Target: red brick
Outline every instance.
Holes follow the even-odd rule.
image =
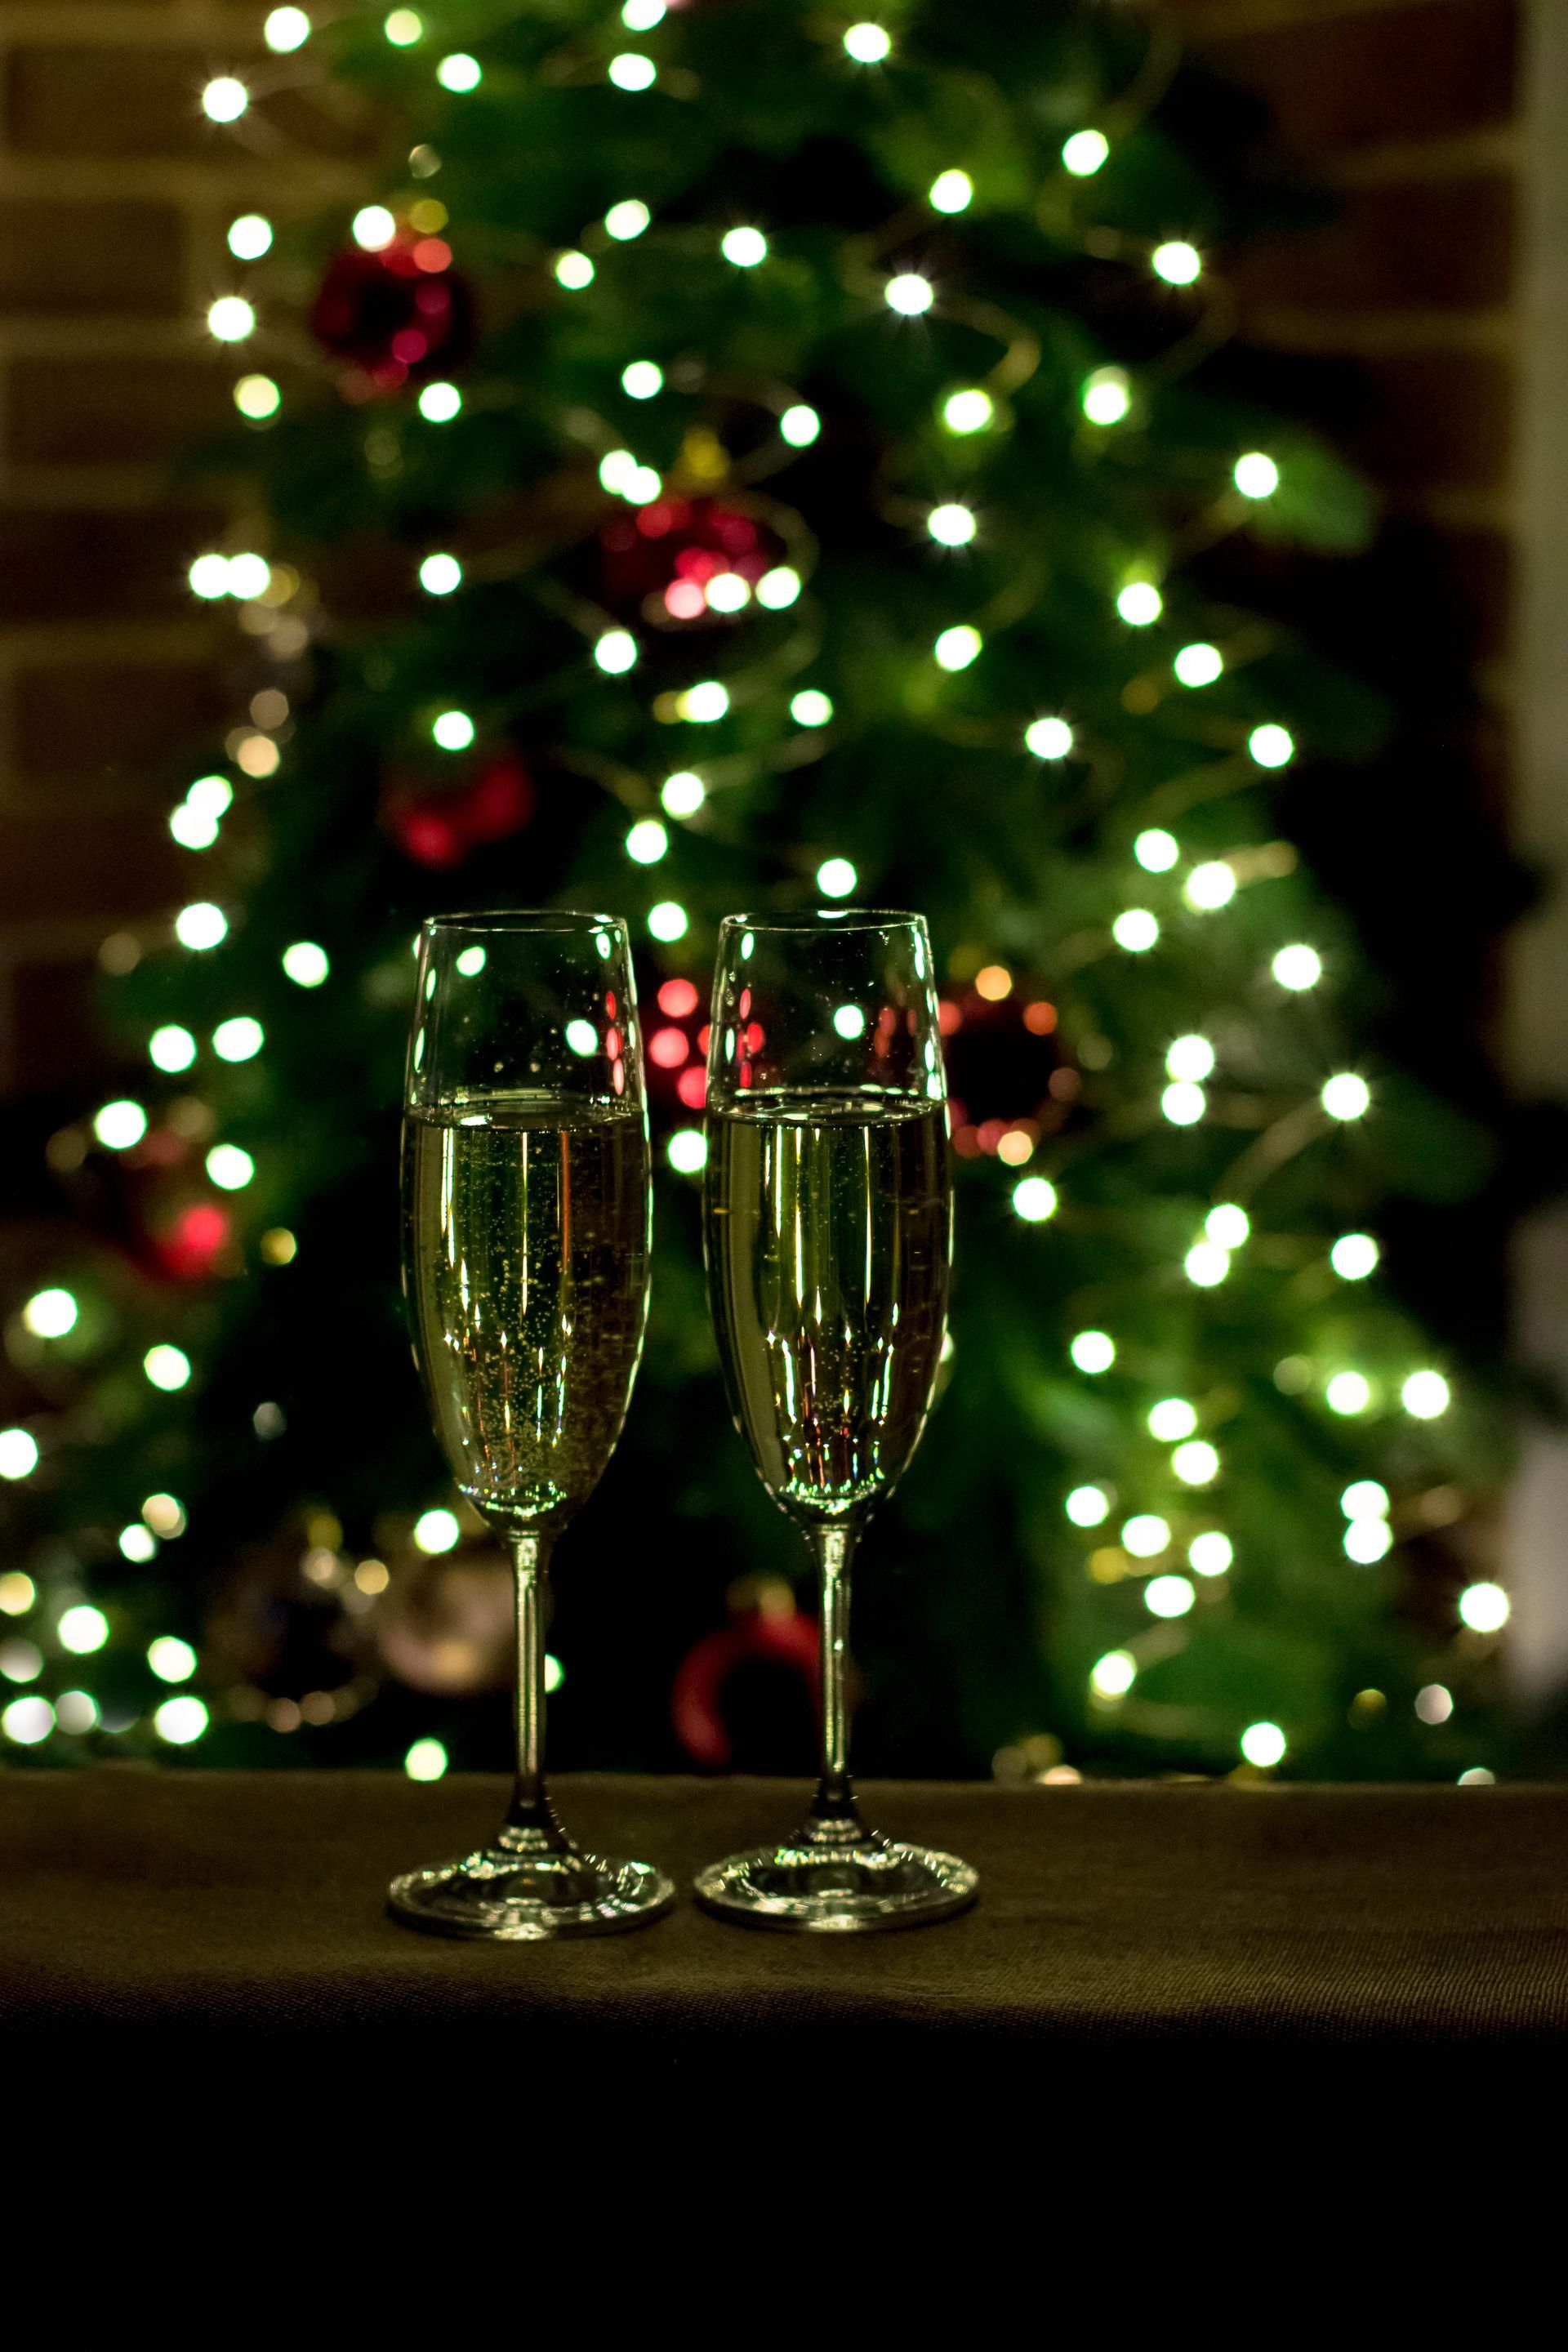
[[[1449,352],[1403,356],[1368,363],[1364,373],[1374,392],[1370,417],[1347,437],[1351,455],[1382,484],[1402,490],[1438,488],[1501,491],[1508,486],[1514,404],[1511,373],[1506,362],[1489,354]]]
[[[213,732],[233,716],[230,701],[213,671],[196,665],[71,664],[24,668],[16,680],[12,718],[14,766],[26,780],[120,783],[142,780],[150,765],[190,747],[211,754]]]
[[[1205,42],[1205,52],[1222,71],[1267,100],[1287,145],[1309,156],[1363,145],[1436,137],[1509,120],[1515,107],[1518,15],[1512,0],[1433,0],[1429,5],[1328,16],[1323,20]]]
[[[0,309],[37,313],[172,313],[183,307],[181,223],[174,207],[156,203],[0,201]]]
[[[121,615],[136,618],[190,614],[192,607],[186,575],[191,559],[214,542],[222,522],[216,514],[175,509],[95,513],[0,508],[0,622],[22,623]]]
[[[177,850],[145,811],[124,809],[87,812],[58,811],[37,816],[9,812],[0,814],[0,921],[35,920],[41,917],[76,918],[103,916],[108,929],[117,921],[150,913],[178,900],[183,887]]]
[[[160,463],[199,438],[234,428],[236,422],[230,392],[233,366],[201,361],[105,358],[89,360],[22,359],[12,363],[10,391],[9,452],[14,460],[28,464]]]
[[[1499,173],[1463,178],[1360,186],[1346,193],[1341,218],[1326,232],[1297,239],[1274,241],[1242,254],[1230,277],[1244,303],[1287,303],[1344,310],[1443,309],[1498,305],[1508,301],[1513,277],[1515,205],[1513,183]]]

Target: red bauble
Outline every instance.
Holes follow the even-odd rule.
[[[607,608],[624,617],[639,617],[656,625],[709,625],[734,618],[733,613],[716,611],[707,604],[707,584],[720,573],[736,573],[751,587],[784,559],[784,542],[769,525],[732,504],[715,498],[681,499],[665,496],[644,507],[617,514],[600,531],[602,556],[602,599]]]
[[[475,302],[466,281],[450,268],[450,250],[441,239],[400,232],[388,246],[374,252],[354,247],[338,254],[328,267],[310,316],[311,331],[329,353],[349,363],[342,387],[352,399],[390,395],[406,383],[458,364],[472,346]]]
[[[384,811],[387,827],[406,855],[418,864],[438,871],[459,865],[474,849],[510,837],[529,821],[535,805],[535,793],[528,769],[518,753],[508,751],[494,757],[468,785],[435,793],[421,793],[395,783],[387,793]]]

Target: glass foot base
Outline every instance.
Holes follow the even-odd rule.
[[[889,1930],[935,1922],[962,1911],[974,1901],[978,1888],[978,1872],[952,1854],[914,1844],[893,1843],[854,1823],[835,1835],[826,1825],[809,1824],[795,1842],[735,1854],[704,1870],[694,1882],[697,1900],[712,1914],[737,1924],[793,1932],[847,1933]]]
[[[388,1912],[400,1923],[437,1936],[527,1942],[623,1932],[649,1924],[674,1907],[676,1890],[672,1882],[650,1864],[549,1846],[528,1833],[503,1831],[495,1843],[450,1864],[406,1874],[394,1881],[388,1892]]]

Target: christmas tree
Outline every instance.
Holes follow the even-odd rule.
[[[1366,1042],[1378,997],[1348,917],[1317,888],[1290,835],[1289,793],[1376,742],[1377,698],[1247,600],[1250,559],[1364,545],[1370,501],[1324,443],[1255,399],[1231,357],[1222,257],[1288,199],[1246,167],[1235,108],[1141,15],[1095,5],[889,5],[864,22],[786,0],[437,0],[419,11],[267,18],[269,61],[207,86],[205,112],[243,136],[280,93],[327,92],[375,147],[357,210],[232,223],[233,284],[208,313],[238,412],[233,443],[199,459],[233,502],[223,543],[193,553],[192,593],[235,607],[235,729],[171,776],[170,826],[193,871],[168,941],[111,983],[125,1088],[56,1141],[56,1167],[88,1197],[92,1226],[8,1326],[37,1408],[0,1439],[16,1565],[2,1582],[13,1753],[184,1752],[206,1761],[503,1761],[507,1570],[453,1497],[410,1367],[397,1284],[397,1111],[417,920],[437,909],[555,902],[625,912],[638,941],[659,1170],[654,1320],[626,1438],[558,1564],[558,1761],[808,1763],[809,1637],[788,1589],[802,1562],[726,1423],[698,1244],[705,1006],[717,919],[735,908],[858,902],[923,909],[938,943],[960,1183],[956,1297],[948,1382],[915,1468],[867,1540],[858,1611],[863,1768],[1036,1775],[1083,1767],[1455,1776],[1492,1753],[1488,1677],[1507,1599],[1445,1537],[1499,1465],[1492,1411],[1384,1284],[1379,1224],[1389,1199],[1462,1199],[1486,1172],[1477,1131]]]

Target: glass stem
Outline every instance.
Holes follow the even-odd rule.
[[[821,1776],[811,1815],[812,1826],[862,1833],[847,1765],[848,1726],[847,1692],[851,1560],[856,1537],[851,1526],[819,1527],[811,1533],[821,1584],[820,1631],[821,1717],[822,1723]]]
[[[552,1538],[540,1533],[516,1538],[512,1544],[516,1590],[516,1676],[515,1690],[516,1778],[507,1827],[561,1851],[567,1843],[546,1790],[543,1765],[545,1704],[544,1622]]]

